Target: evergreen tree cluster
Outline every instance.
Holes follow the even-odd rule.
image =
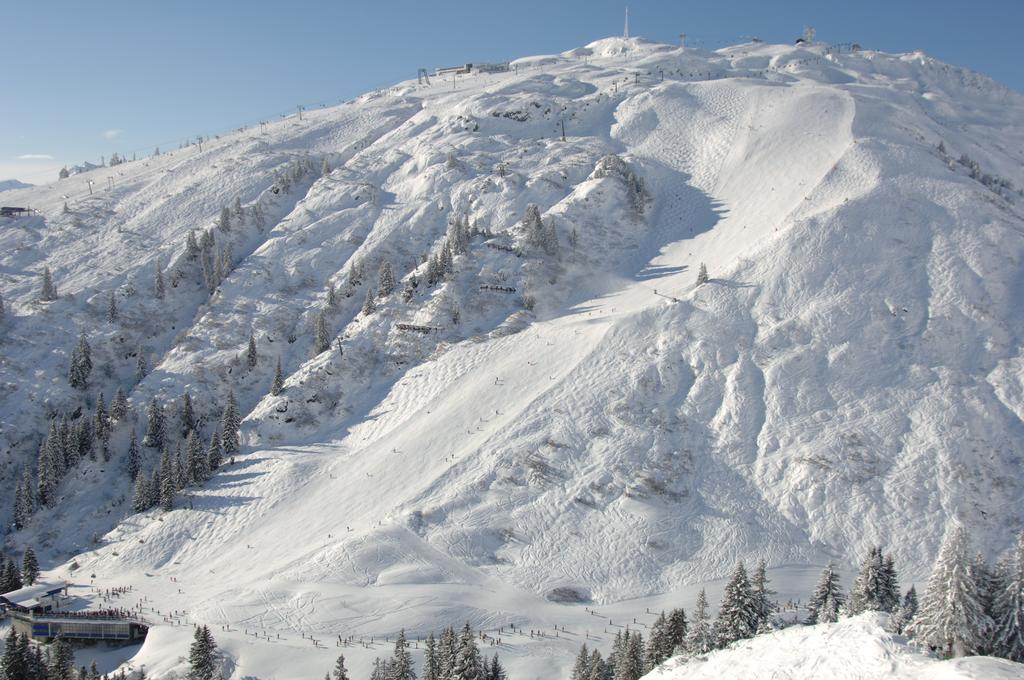
[[[196,627],[189,653],[189,680],[213,680],[216,672],[216,665],[217,657],[215,641],[208,627],[204,625]]]
[[[0,680],[71,680],[76,677],[88,680],[102,680],[94,664],[91,673],[83,667],[77,674],[74,669],[74,655],[72,646],[61,637],[57,637],[44,653],[44,646],[31,644],[28,635],[19,635],[12,626],[5,639],[5,649],[0,662]]]
[[[542,220],[539,207],[532,203],[527,206],[522,224],[527,244],[534,250],[541,252],[549,256],[557,256],[559,249],[559,239],[553,221],[549,219],[547,223]]]
[[[968,532],[961,524],[955,524],[947,532],[917,612],[905,626],[905,632],[948,658],[972,654],[989,654],[1024,663],[1024,534],[1020,535],[1014,546],[991,568],[980,554],[972,558]]]

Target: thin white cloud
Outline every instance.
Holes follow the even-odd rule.
[[[17,160],[52,160],[54,156],[47,154],[24,154],[17,156]]]
[[[102,132],[102,136],[106,139],[110,140],[114,139],[118,137],[122,134],[123,130],[119,129],[109,129]]]

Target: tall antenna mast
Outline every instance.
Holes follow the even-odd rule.
[[[629,12],[628,5],[625,9],[625,20],[624,31],[623,38],[629,38]]]

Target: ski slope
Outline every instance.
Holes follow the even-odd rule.
[[[1021,196],[983,184],[955,160],[965,153],[990,174],[1024,186],[1024,108],[1020,94],[921,54],[827,53],[826,48],[750,44],[709,52],[613,37],[558,55],[519,59],[511,72],[402,83],[343,104],[131,163],[81,173],[61,182],[4,193],[6,201],[40,210],[0,228],[0,284],[8,314],[0,324],[0,423],[6,488],[34,459],[52,413],[92,410],[98,391],[128,390],[136,420],[113,433],[110,462],[85,460],[62,482],[59,502],[7,540],[14,550],[32,543],[57,574],[102,586],[133,585],[153,610],[185,612],[179,621],[210,623],[232,678],[320,677],[342,650],[360,676],[403,626],[412,637],[465,621],[490,632],[512,623],[529,631],[567,627],[559,637],[505,636],[499,652],[515,677],[564,677],[582,638],[606,651],[615,627],[664,607],[691,606],[699,586],[718,582],[737,560],[766,559],[781,597],[805,598],[822,564],[833,559],[848,570],[876,542],[894,555],[905,584],[923,581],[950,517],[957,515],[991,557],[1020,529],[1024,396]],[[142,435],[150,397],[166,402],[172,431],[177,398],[188,389],[211,435],[229,388],[244,411],[244,453],[170,512],[133,515],[123,457],[132,428]],[[211,295],[183,248],[189,230],[211,228],[237,197],[245,213],[217,242],[230,247],[231,271]],[[444,282],[427,288],[425,255],[438,252],[450,220],[466,216],[478,230]],[[134,662],[172,678],[192,627],[158,625]],[[95,367],[85,395],[67,387],[67,360],[82,330],[89,336]],[[530,247],[520,221],[532,202],[560,235],[557,257]],[[369,316],[360,311],[382,260],[391,262],[399,285]],[[341,351],[313,352],[315,322],[323,309]],[[36,302],[42,266],[51,268],[62,298]],[[267,395],[278,358],[287,380],[282,395]],[[337,635],[376,639],[365,647],[335,649]],[[157,266],[169,283],[164,301],[151,295]],[[249,369],[243,354],[252,331],[260,360]],[[140,348],[151,368],[138,384],[133,375]],[[550,601],[555,589],[577,592],[577,605]],[[630,194],[629,172],[643,178],[646,197]],[[110,293],[118,300],[118,321],[105,319]],[[406,302],[400,293],[414,275],[421,282]],[[427,335],[402,330],[399,323],[433,328]],[[147,474],[160,452],[143,449]],[[694,285],[702,262],[712,280]]]

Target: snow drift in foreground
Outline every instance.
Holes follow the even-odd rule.
[[[1018,680],[1024,672],[1024,666],[1004,660],[987,657],[969,657],[941,662],[910,646],[903,637],[889,633],[884,627],[887,615],[868,613],[834,623],[791,627],[769,635],[762,635],[705,656],[691,659],[675,657],[645,676],[643,680]]]

